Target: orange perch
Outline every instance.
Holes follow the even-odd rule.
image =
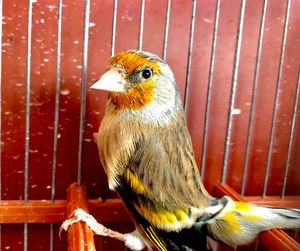
[[[77,222],[69,227],[68,232],[68,251],[91,251],[96,250],[94,242],[93,233],[89,227],[85,223],[81,222]],[[72,213],[75,209],[80,208],[87,212],[88,212],[88,207],[86,195],[85,190],[82,186],[78,186],[75,182],[68,187],[67,193],[67,214],[70,218]]]

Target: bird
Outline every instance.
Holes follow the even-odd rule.
[[[110,58],[107,70],[90,88],[101,90],[105,90],[110,93],[105,110],[105,114],[100,124],[98,132],[93,135],[97,144],[101,163],[107,175],[109,188],[119,194],[133,221],[136,229],[133,233],[143,244],[140,248],[131,248],[135,250],[141,250],[144,246],[151,250],[155,247],[159,251],[192,250],[209,250],[207,236],[234,247],[250,243],[255,239],[259,232],[274,228],[300,228],[300,210],[296,209],[280,208],[254,205],[246,202],[237,202],[226,196],[216,198],[210,195],[203,185],[196,162],[191,139],[186,122],[185,112],[183,108],[179,90],[173,73],[169,65],[158,56],[149,52],[137,50],[129,50],[116,54]]]

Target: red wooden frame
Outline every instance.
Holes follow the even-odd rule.
[[[93,237],[93,233],[91,229],[83,222],[77,222],[69,227],[68,232],[68,250],[89,251],[94,251],[96,250]],[[87,212],[88,212],[88,207],[86,195],[85,190],[82,186],[78,186],[75,182],[67,189],[67,214],[69,218],[76,208],[81,208]]]
[[[120,199],[109,199],[105,201],[98,199],[87,200],[85,190],[82,186],[78,186],[74,183],[69,186],[67,193],[67,200],[57,200],[53,202],[46,200],[31,200],[26,203],[23,201],[10,200],[0,201],[0,224],[23,223],[48,223],[61,222],[71,215],[76,208],[82,208],[86,211],[91,213],[99,222],[122,222],[131,221]],[[300,196],[287,196],[283,198],[276,196],[269,196],[263,199],[257,196],[249,197],[242,197],[226,184],[216,183],[214,187],[214,195],[218,197],[227,195],[238,201],[248,201],[254,203],[275,206],[282,206],[300,208]],[[295,250],[300,250],[300,244],[294,240],[282,230],[276,229],[264,232],[259,235],[259,240],[262,245],[268,249],[287,251]],[[83,223],[79,222],[71,226],[68,231],[68,242],[69,250],[78,250],[82,251],[89,250],[95,250],[95,248],[92,231]],[[218,244],[218,250],[231,250],[233,249],[223,244]]]

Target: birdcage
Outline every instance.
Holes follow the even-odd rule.
[[[27,0],[0,0],[1,32],[0,76],[1,122],[0,196],[1,250],[88,250],[84,243],[95,246],[97,250],[126,250],[124,243],[103,237],[95,237],[83,223],[77,223],[59,237],[58,230],[61,223],[75,207],[83,207],[105,225],[124,233],[132,230],[133,226],[120,200],[108,188],[105,174],[101,167],[92,134],[96,131],[103,115],[108,93],[89,90],[89,86],[105,71],[108,59],[112,54],[129,49],[140,49],[160,55],[173,69],[180,89],[199,169],[206,188],[215,196],[229,195],[238,200],[244,200],[260,204],[300,208],[300,106],[299,102],[300,22],[300,2],[296,0],[190,0],[118,0]],[[298,231],[271,230],[261,234],[255,243],[236,250],[300,250]],[[224,245],[219,244],[218,250],[232,250]]]

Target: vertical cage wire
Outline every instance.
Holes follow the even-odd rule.
[[[285,195],[287,183],[287,179],[291,160],[292,149],[294,141],[294,134],[296,122],[296,118],[298,113],[298,107],[300,92],[300,67],[298,70],[298,77],[296,85],[296,92],[294,102],[293,112],[291,124],[291,128],[289,140],[287,156],[286,162],[284,175],[283,180],[283,185],[281,195],[281,197],[284,197]]]
[[[0,72],[0,202],[2,199],[2,49],[0,52],[0,67],[1,65]],[[2,21],[3,19],[3,4],[2,0],[0,0],[0,17]],[[0,28],[0,48],[2,48],[2,23],[1,21]],[[1,235],[2,231],[1,224],[0,225],[0,248],[2,245],[2,237],[1,239],[2,233]]]
[[[28,18],[27,41],[27,45],[26,78],[26,109],[25,132],[25,152],[24,175],[24,200],[27,204],[28,200],[28,187],[29,179],[28,181],[29,169],[29,152],[30,130],[30,89],[31,81],[30,77],[31,65],[31,42],[32,36],[31,38],[32,28],[32,0],[28,0]],[[28,224],[24,222],[24,242],[23,247],[24,251],[28,251]]]
[[[1,49],[0,56],[0,67],[1,65],[0,72],[0,200],[2,200],[2,51]],[[3,19],[3,4],[2,0],[0,0],[0,17],[2,21]],[[0,40],[0,48],[2,48],[2,23],[1,21],[0,28],[0,35],[1,33]],[[0,226],[0,234],[1,232],[1,224]],[[0,235],[1,237],[1,233]],[[1,241],[0,243],[1,245]]]
[[[84,17],[83,38],[82,59],[82,70],[81,74],[82,78],[81,83],[81,95],[80,116],[79,137],[78,158],[77,180],[77,184],[80,185],[81,184],[82,162],[82,151],[84,132],[85,119],[86,109],[86,85],[87,71],[88,49],[88,38],[89,26],[90,4],[90,0],[85,0],[84,3]]]
[[[192,59],[193,44],[194,38],[194,28],[195,24],[196,8],[197,1],[195,0],[193,0],[192,3],[192,11],[190,27],[189,40],[188,55],[187,64],[186,77],[185,86],[184,99],[183,106],[185,110],[186,112],[187,110],[187,106],[189,90],[190,78],[190,74]]]
[[[282,75],[282,69],[284,58],[285,49],[288,30],[288,23],[290,11],[290,0],[286,0],[286,8],[285,15],[284,26],[280,56],[276,86],[276,89],[274,103],[272,115],[271,129],[269,139],[269,144],[268,149],[267,160],[265,170],[264,182],[262,194],[263,198],[267,195],[267,189],[269,177],[270,167],[271,165],[273,148],[275,135],[275,130],[277,118],[278,107],[278,103],[280,94],[280,90]]]
[[[115,53],[115,46],[116,32],[116,28],[117,12],[118,4],[118,0],[114,0],[113,13],[112,27],[111,44],[111,55],[112,57]]]
[[[226,180],[227,171],[228,167],[228,162],[231,140],[232,129],[233,121],[233,114],[235,102],[237,85],[238,70],[240,57],[241,46],[244,20],[245,8],[246,0],[242,0],[241,2],[240,11],[239,21],[237,33],[236,44],[234,60],[233,72],[232,75],[232,81],[230,97],[230,101],[228,113],[228,118],[226,131],[224,151],[223,167],[222,168],[221,181],[223,184]]]
[[[29,153],[30,129],[30,90],[31,80],[30,76],[31,66],[31,42],[32,36],[31,38],[32,30],[32,0],[28,0],[28,20],[27,41],[27,45],[26,78],[26,111],[25,132],[25,158],[24,169],[25,167],[24,176],[24,199],[26,203],[28,200],[28,185]]]
[[[58,12],[57,15],[57,38],[56,42],[57,42],[56,65],[56,70],[55,93],[55,101],[54,122],[53,145],[52,169],[52,173],[51,196],[51,201],[53,204],[55,199],[56,185],[56,179],[57,157],[57,148],[58,138],[59,116],[59,105],[60,99],[59,101],[60,89],[60,81],[61,59],[61,48],[62,26],[62,0],[58,0],[57,5]],[[50,223],[50,230],[49,251],[53,251],[54,236],[53,235],[54,231],[53,230],[53,223]]]
[[[166,12],[165,23],[164,37],[163,44],[163,49],[162,58],[165,62],[166,58],[166,54],[168,41],[168,39],[169,24],[170,16],[171,0],[167,0]]]
[[[211,100],[211,95],[213,76],[215,61],[215,50],[217,42],[218,27],[219,23],[220,9],[220,0],[216,1],[215,13],[214,24],[212,41],[211,54],[209,70],[208,82],[206,96],[206,101],[204,119],[204,128],[203,132],[202,149],[201,163],[200,172],[202,179],[204,176],[205,166],[207,150],[207,140],[209,121],[210,108]]]
[[[54,123],[53,144],[53,151],[52,172],[52,177],[51,196],[51,200],[53,204],[55,198],[56,186],[56,182],[57,149],[58,138],[59,118],[59,108],[60,102],[59,97],[60,93],[61,63],[61,49],[62,27],[62,0],[58,0],[57,6],[58,10],[57,19],[57,38],[56,42],[57,42],[56,64],[56,71],[55,92],[55,102]]]
[[[145,0],[141,0],[140,18],[139,33],[139,39],[138,50],[142,50],[143,38],[144,22],[144,18],[145,4]]]
[[[249,118],[247,132],[246,147],[244,159],[244,163],[242,179],[241,194],[243,196],[245,195],[246,183],[247,176],[249,164],[250,154],[251,144],[253,125],[254,117],[255,105],[256,97],[256,93],[258,82],[260,68],[261,58],[263,39],[264,35],[265,23],[266,12],[268,1],[269,0],[264,0],[263,2],[263,6],[261,16],[258,43],[256,60],[252,90],[251,102],[249,114]]]

